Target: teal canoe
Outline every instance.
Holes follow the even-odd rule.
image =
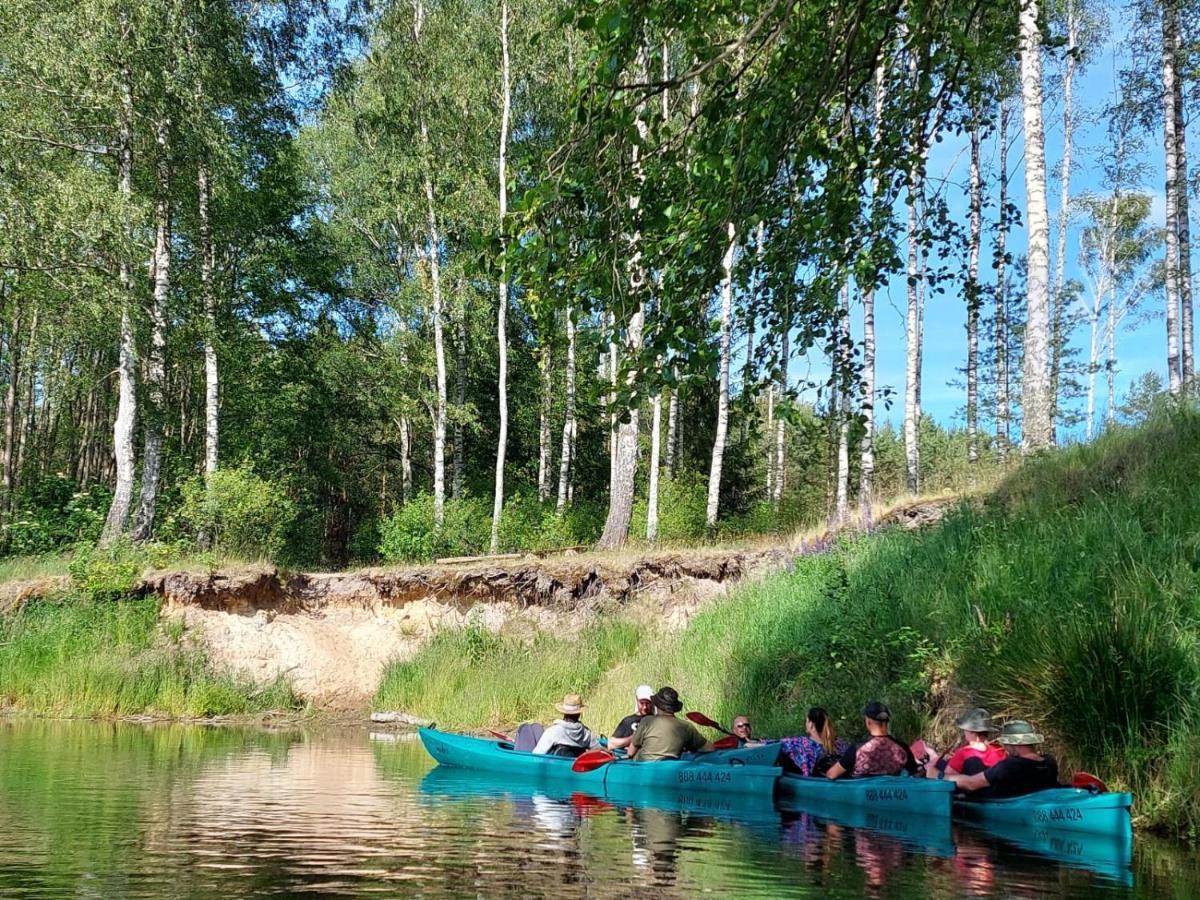
[[[954,787],[950,782],[907,776],[877,776],[831,780],[823,777],[810,777],[788,774],[780,778],[779,788],[780,796],[803,805],[817,807],[825,805],[862,808],[876,813],[949,818]]]
[[[645,762],[618,760],[588,772],[572,772],[573,759],[516,751],[509,742],[478,738],[422,728],[418,733],[426,749],[439,764],[482,771],[536,783],[561,783],[602,797],[610,790],[651,788],[682,789],[692,792],[726,792],[770,797],[781,772],[778,767],[754,764],[744,751],[731,750],[700,754],[688,759]]]
[[[960,797],[954,801],[954,813],[957,817],[989,827],[993,825],[1011,825],[1033,830],[1104,835],[1120,839],[1131,832],[1130,807],[1133,799],[1129,793],[1115,792],[1100,793],[1078,788],[1065,787],[1045,790],[1019,797],[999,799]]]
[[[902,811],[880,810],[840,803],[804,802],[785,795],[782,789],[776,805],[789,822],[802,822],[809,820],[870,831],[892,838],[904,845],[918,849],[925,854],[946,858],[954,856],[955,851],[950,818],[942,815],[929,816]]]

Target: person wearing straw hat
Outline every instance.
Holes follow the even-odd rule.
[[[712,745],[690,722],[677,718],[677,713],[682,710],[683,704],[674,688],[665,685],[651,697],[656,715],[646,717],[639,725],[630,745],[629,756],[643,762],[680,758],[684,751],[701,752],[711,750]]]
[[[599,742],[589,729],[580,721],[582,712],[586,707],[580,695],[576,694],[566,694],[562,702],[554,705],[563,717],[546,729],[531,753],[539,755],[579,756],[583,751],[600,746]]]
[[[609,750],[626,748],[632,743],[633,737],[642,719],[653,714],[654,710],[652,699],[654,691],[650,685],[642,684],[635,690],[635,712],[624,717],[612,732],[608,739],[608,746]]]
[[[926,768],[930,777],[938,777],[939,771],[944,770],[947,775],[978,773],[1002,761],[1007,755],[1002,747],[989,739],[996,731],[989,712],[982,708],[974,708],[966,711],[955,720],[955,724],[963,733],[963,744],[943,762],[944,753],[929,761]]]
[[[1016,719],[1008,722],[1001,729],[997,740],[1007,753],[1006,758],[983,771],[973,774],[946,774],[945,778],[954,782],[958,789],[981,797],[1015,797],[1058,786],[1058,768],[1053,756],[1038,752],[1044,738],[1025,720]]]

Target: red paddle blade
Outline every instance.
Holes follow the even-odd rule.
[[[736,749],[739,743],[738,738],[730,736],[713,742],[713,748],[721,750],[728,749]]]
[[[686,718],[696,724],[711,728],[722,729],[718,723],[702,713],[694,711],[686,713]]]
[[[1105,783],[1096,776],[1085,772],[1076,772],[1073,777],[1071,783],[1072,787],[1094,790],[1102,793],[1108,790]]]
[[[511,741],[512,739],[509,735],[493,730],[489,729],[490,734],[491,734],[498,739],[505,741]]]
[[[572,771],[578,773],[584,773],[592,771],[614,760],[615,756],[607,751],[598,749],[587,751],[576,758],[571,767]]]

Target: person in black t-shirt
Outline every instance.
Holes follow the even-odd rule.
[[[870,701],[862,710],[869,737],[865,740],[851,745],[827,771],[825,776],[831,779],[880,775],[897,775],[903,772],[919,777],[922,772],[908,746],[890,735],[889,731],[890,711],[886,705],[878,701]]]
[[[654,713],[654,707],[651,699],[654,693],[653,689],[648,685],[640,685],[635,693],[636,712],[623,718],[608,739],[608,746],[609,750],[627,748],[631,743],[635,732],[642,718]]]
[[[1016,797],[1059,786],[1057,763],[1051,755],[1039,753],[1036,749],[1044,740],[1025,720],[1012,720],[1003,727],[998,740],[1008,754],[1005,759],[988,768],[972,774],[955,774],[946,776],[960,790],[968,792],[975,797]]]

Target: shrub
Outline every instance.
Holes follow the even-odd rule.
[[[659,485],[658,520],[658,540],[664,542],[696,540],[705,536],[706,528],[707,484],[699,474],[670,480],[662,480]],[[644,540],[646,536],[647,500],[642,498],[635,503],[632,515],[631,533],[636,537]]]
[[[427,562],[439,557],[481,554],[487,550],[490,540],[490,511],[483,502],[474,498],[447,500],[444,505],[444,521],[440,530],[434,526],[434,504],[432,495],[422,493],[380,523],[379,552],[386,561],[406,563]]]
[[[219,470],[205,478],[197,476],[186,481],[181,488],[181,504],[172,524],[184,535],[215,550],[245,558],[275,558],[283,550],[287,532],[295,516],[295,506],[282,487],[253,473],[247,465]]]
[[[12,522],[4,526],[3,541],[5,553],[12,555],[37,555],[55,551],[80,543],[92,543],[99,537],[111,497],[107,488],[95,486],[86,491],[79,491],[73,481],[60,475],[38,479],[20,498]]]

